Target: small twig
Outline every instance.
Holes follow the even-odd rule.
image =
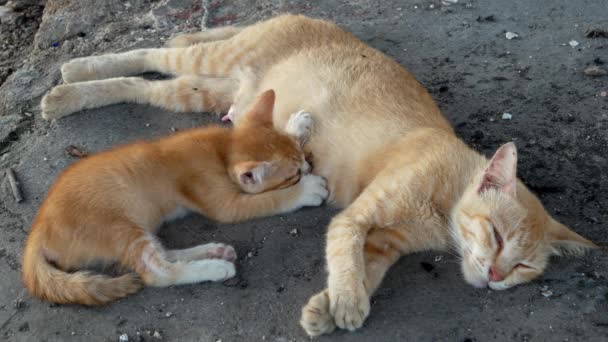
[[[15,199],[17,203],[18,203],[24,200],[23,199],[20,189],[19,185],[20,185],[15,176],[15,174],[11,167],[6,170],[6,173],[12,192]]]
[[[201,21],[201,29],[202,31],[206,31],[208,29],[207,24],[208,24],[209,10],[209,0],[201,0],[202,2],[202,8],[204,12]]]

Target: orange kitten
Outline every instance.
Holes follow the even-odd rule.
[[[274,126],[284,130],[292,112],[304,107],[314,116],[315,126],[307,146],[314,156],[315,172],[328,180],[331,202],[346,209],[330,223],[327,240],[328,288],[312,298],[302,311],[301,324],[310,336],[331,332],[336,327],[352,330],[361,327],[369,312],[369,299],[390,266],[402,255],[422,250],[455,248],[463,256],[462,269],[466,280],[473,285],[502,289],[531,280],[543,272],[549,256],[565,249],[577,252],[594,245],[554,220],[531,193],[515,177],[516,160],[514,144],[503,145],[489,162],[459,140],[427,92],[413,77],[394,61],[333,24],[300,16],[284,15],[243,28],[228,27],[177,37],[169,43],[170,48],[148,49],[75,59],[62,66],[64,84],[54,88],[42,99],[43,118],[54,119],[84,109],[120,102],[148,103],[177,111],[226,111],[237,127],[243,124],[243,112],[261,89],[274,88],[278,94],[274,115]],[[175,75],[174,79],[152,82],[136,77],[120,77],[139,74],[145,71],[154,71]]]
[[[307,113],[293,114],[291,126],[301,129],[288,136],[272,128],[273,91],[266,91],[246,116],[246,123],[233,130],[219,127],[197,128],[152,142],[137,142],[88,157],[69,167],[56,181],[38,212],[26,243],[23,260],[23,278],[26,286],[33,295],[56,303],[103,304],[134,292],[140,288],[140,277],[145,285],[161,286],[223,280],[234,276],[236,253],[231,246],[215,243],[206,244],[182,250],[164,250],[154,235],[163,220],[187,209],[223,222],[231,222],[292,211],[304,206],[318,206],[327,195],[324,179],[306,174],[310,168],[297,141],[303,139],[313,121]],[[113,278],[79,270],[89,263],[100,262],[117,262],[137,273]]]

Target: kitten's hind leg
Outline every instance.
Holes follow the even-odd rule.
[[[222,281],[230,278],[234,276],[236,272],[235,267],[233,263],[222,259],[209,259],[190,261],[185,262],[181,261],[171,262],[167,257],[162,247],[150,233],[143,233],[135,235],[127,245],[125,251],[125,257],[123,262],[135,270],[146,285],[162,287],[174,285],[188,284],[209,281]]]
[[[188,261],[206,259],[223,259],[232,262],[236,261],[237,255],[232,246],[219,243],[208,243],[185,249],[175,250],[170,250],[166,251],[166,255],[167,259],[173,262],[180,261]]]
[[[96,108],[112,104],[128,102],[132,103],[149,104],[177,112],[214,112],[219,113],[226,112],[233,101],[234,95],[238,85],[236,80],[228,78],[207,78],[192,76],[183,76],[174,79],[155,81],[151,81],[137,77],[117,78],[60,85],[54,88],[44,96],[41,102],[42,116],[48,120],[59,118],[81,110]]]
[[[216,28],[200,32],[188,34],[181,34],[169,40],[165,46],[174,48],[179,47],[187,47],[196,44],[228,39],[242,31],[244,27],[226,26],[224,27]]]

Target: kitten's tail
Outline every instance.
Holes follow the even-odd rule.
[[[142,285],[138,277],[134,274],[127,274],[117,277],[111,277],[104,275],[98,275],[85,271],[79,271],[72,273],[65,272],[53,266],[45,256],[43,250],[35,237],[31,234],[26,245],[23,256],[22,275],[25,286],[32,295],[55,303],[66,304],[101,305],[138,291]]]

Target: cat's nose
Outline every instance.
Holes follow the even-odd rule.
[[[505,278],[503,274],[502,275],[495,266],[491,266],[488,273],[488,277],[489,281],[494,282],[498,282],[504,280],[504,278]]]

